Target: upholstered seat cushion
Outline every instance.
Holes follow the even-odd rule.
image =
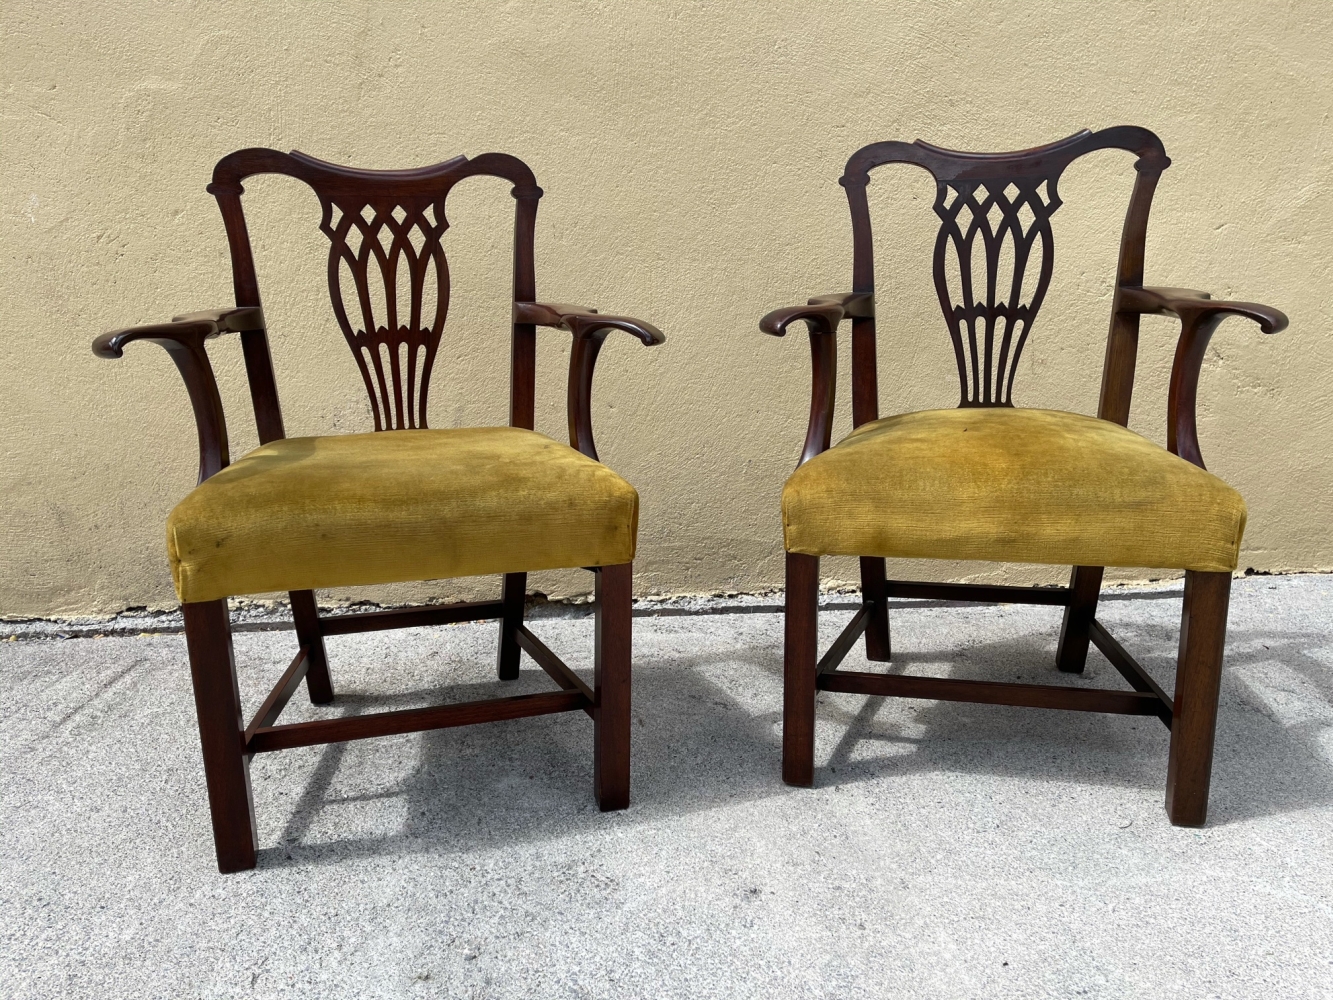
[[[177,594],[182,602],[198,602],[234,595],[558,568],[622,564],[634,559],[639,496],[631,485],[605,466],[541,434],[515,427],[399,431],[279,440],[259,447],[200,485],[173,510],[168,521],[168,551]]]
[[[1235,569],[1247,512],[1242,497],[1222,480],[1117,424],[1073,413],[1037,409],[963,408],[908,413],[864,424],[836,446],[802,465],[789,479],[781,496],[786,550],[811,555],[857,555],[1228,571]]]

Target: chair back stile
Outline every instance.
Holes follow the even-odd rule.
[[[462,156],[418,170],[360,170],[333,164],[299,153],[253,147],[230,154],[217,163],[208,192],[217,199],[228,235],[237,305],[262,305],[242,201],[243,181],[256,174],[280,174],[303,180],[317,195],[322,213],[318,226],[329,239],[328,284],[333,313],[355,358],[370,401],[376,431],[426,427],[430,377],[449,306],[451,279],[441,239],[449,226],[444,203],[457,182],[472,176],[494,176],[511,181],[516,202],[513,301],[532,301],[535,297],[534,236],[537,204],[543,193],[529,167],[513,156],[491,152],[472,159]],[[261,444],[285,437],[266,328],[242,333],[244,359]],[[535,328],[530,324],[514,324],[512,337],[510,425],[532,429],[535,404]]]
[[[1126,214],[1118,262],[1117,287],[1141,286],[1147,221],[1157,181],[1170,162],[1158,137],[1144,128],[1125,126],[1094,132],[1086,130],[1055,143],[1024,151],[988,154],[952,151],[921,142],[880,142],[863,147],[850,157],[840,182],[847,192],[853,227],[853,292],[875,293],[872,227],[866,193],[870,170],[889,163],[909,163],[930,171],[938,187],[933,209],[941,221],[933,252],[933,281],[955,353],[960,389],[960,407],[1011,407],[1016,367],[1049,285],[1055,248],[1049,219],[1062,204],[1057,186],[1064,169],[1074,160],[1098,149],[1117,148],[1136,153],[1137,178]],[[1127,423],[1137,345],[1138,314],[1122,311],[1113,307],[1098,415],[1123,425]],[[879,417],[874,316],[853,319],[853,422],[856,427]]]

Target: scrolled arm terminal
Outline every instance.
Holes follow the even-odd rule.
[[[760,322],[761,331],[774,336],[784,336],[790,324],[799,320],[805,321],[811,333],[833,334],[844,318],[865,318],[874,316],[874,293],[847,293],[841,294],[816,296],[809,299],[807,305],[774,310],[763,317]]]
[[[843,319],[874,318],[874,293],[846,293],[811,297],[806,305],[775,310],[762,317],[759,325],[762,332],[775,336],[784,336],[792,323],[804,320],[809,331],[812,361],[812,392],[807,433],[798,467],[830,447],[836,392],[836,332]]]
[[[1206,292],[1183,288],[1122,286],[1118,291],[1117,310],[1123,312],[1156,315],[1174,315],[1181,320],[1181,329],[1171,373],[1168,406],[1168,450],[1205,469],[1197,437],[1196,401],[1199,376],[1208,344],[1218,325],[1229,316],[1240,316],[1256,321],[1264,334],[1278,333],[1288,326],[1288,318],[1284,313],[1267,305],[1248,302],[1215,300]]]
[[[591,390],[596,362],[603,342],[612,331],[623,331],[637,338],[646,346],[656,346],[665,342],[665,335],[654,325],[631,317],[603,314],[594,309],[568,304],[519,301],[514,303],[513,318],[514,324],[530,324],[564,330],[572,334],[574,343],[571,350],[567,397],[568,432],[571,446],[594,460],[598,460],[591,423]]]
[[[96,338],[92,345],[93,353],[99,357],[113,359],[121,358],[126,345],[141,340],[158,344],[166,350],[179,371],[188,391],[196,422],[200,458],[198,482],[202,482],[229,464],[228,438],[222,404],[215,377],[205,349],[205,341],[224,333],[265,329],[262,311],[259,307],[240,307],[183,314],[164,324],[153,324],[110,331]]]

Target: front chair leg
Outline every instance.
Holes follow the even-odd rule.
[[[1166,792],[1166,809],[1171,823],[1178,826],[1202,826],[1206,820],[1231,580],[1230,573],[1188,571],[1186,575]]]
[[[594,759],[594,794],[601,811],[624,809],[629,804],[630,776],[631,698],[632,563],[601,567],[595,573]]]
[[[306,649],[308,667],[306,677],[308,695],[313,704],[327,704],[333,702],[334,694],[313,590],[289,592],[298,643]]]
[[[1057,668],[1062,672],[1081,674],[1085,667],[1090,638],[1090,628],[1095,616],[1104,571],[1102,567],[1076,566],[1072,571],[1070,585],[1070,602],[1065,609],[1056,658]]]
[[[497,663],[497,675],[500,680],[516,680],[520,674],[520,647],[518,641],[518,628],[522,625],[526,590],[526,573],[506,573],[503,578],[502,599],[503,607]]]
[[[788,552],[786,556],[786,585],[785,608],[783,748],[782,778],[788,784],[807,787],[813,784],[819,566],[819,557]]]
[[[226,599],[182,605],[203,755],[206,781],[219,870],[224,873],[250,869],[256,865],[257,834],[249,775],[249,757],[245,752],[243,723]]]
[[[871,616],[865,632],[866,659],[875,662],[889,662],[891,658],[890,630],[886,591],[886,567],[884,558],[860,557],[863,602],[872,605]]]

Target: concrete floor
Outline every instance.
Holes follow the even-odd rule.
[[[257,871],[222,878],[214,867],[183,640],[179,635],[1,642],[0,996],[9,997],[831,997],[1333,997],[1333,576],[1252,577],[1236,583],[1208,828],[1172,829],[1162,811],[1168,733],[1155,720],[826,694],[819,711],[817,788],[794,791],[779,782],[781,618],[771,612],[636,619],[633,805],[623,813],[600,815],[591,800],[591,723],[580,713],[260,756],[252,767],[262,851]],[[894,612],[899,669],[970,677],[1120,686],[1113,669],[1095,652],[1084,680],[1064,679],[1052,669],[1058,610],[1009,606],[960,609],[925,605]],[[467,625],[329,640],[339,714],[492,694],[494,625]],[[1169,588],[1106,599],[1101,617],[1165,684],[1171,680],[1179,606]],[[237,635],[243,693],[252,708],[292,655],[291,633],[253,631]],[[536,630],[577,668],[589,665],[591,620],[547,619]],[[525,658],[524,678],[506,691],[546,689],[545,677]],[[300,694],[283,721],[316,715]],[[849,615],[826,614],[825,644]]]

